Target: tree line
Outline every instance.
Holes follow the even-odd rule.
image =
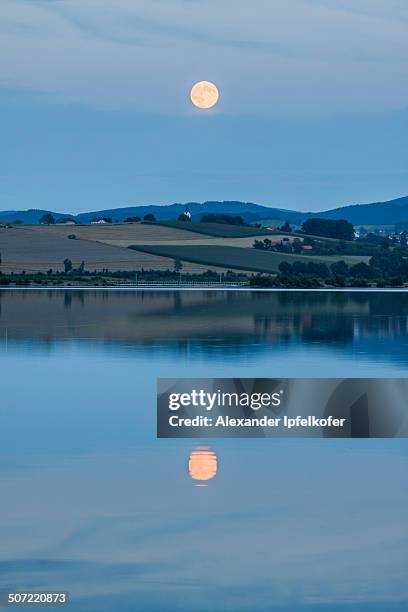
[[[294,261],[293,265],[284,260],[279,265],[279,274],[275,276],[259,274],[251,279],[251,286],[271,286],[316,287],[328,285],[339,287],[351,286],[355,287],[368,286],[386,287],[391,286],[400,287],[408,282],[408,247],[397,247],[391,250],[385,250],[372,256],[367,263],[363,261],[350,265],[343,260],[336,261],[329,265],[323,262],[306,261]]]

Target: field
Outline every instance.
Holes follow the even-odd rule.
[[[165,227],[177,229],[194,233],[203,234],[216,237],[233,238],[253,237],[264,236],[271,234],[271,232],[265,228],[258,228],[243,226],[231,225],[216,223],[202,223],[170,221],[158,221],[153,223],[143,223],[143,225],[163,226]]]
[[[331,263],[338,260],[338,258],[286,254],[228,246],[216,245],[212,246],[196,244],[192,245],[179,245],[175,246],[165,245],[132,245],[130,249],[165,257],[202,264],[208,266],[222,266],[226,268],[269,273],[277,273],[280,262],[285,261],[291,263],[298,261]],[[363,258],[343,257],[350,265],[356,263]]]
[[[285,234],[267,233],[262,229],[254,235],[246,235],[251,228],[210,224],[175,223],[166,225],[141,223],[88,225],[17,226],[0,228],[0,251],[2,259],[1,270],[5,272],[40,272],[64,270],[64,259],[70,259],[74,267],[78,267],[84,260],[86,270],[126,270],[155,269],[160,270],[173,269],[175,258],[183,260],[183,271],[202,271],[209,268],[221,271],[229,269],[252,271],[276,272],[281,261],[324,261],[328,263],[339,260],[340,256],[331,257],[283,254],[275,252],[258,251],[252,248],[255,237],[259,239],[267,237],[272,241],[280,241]],[[369,259],[364,257],[341,257],[350,264]],[[196,226],[203,226],[206,233],[196,232]],[[73,233],[77,239],[67,239]],[[218,234],[229,234],[226,238]]]
[[[201,236],[195,233],[187,232],[182,229],[161,226],[154,224],[136,223],[118,224],[113,224],[64,225],[54,225],[46,226],[42,225],[24,226],[43,235],[66,237],[71,234],[75,234],[79,238],[86,240],[108,243],[126,244],[137,241],[141,241],[149,243],[152,241],[175,241],[180,240],[187,241],[199,240]]]
[[[140,226],[166,227],[183,233],[183,240],[187,231],[193,234],[202,234],[210,236],[214,238],[232,238],[236,239],[241,238],[268,238],[273,240],[273,236],[280,240],[284,237],[304,239],[307,238],[321,242],[336,243],[341,241],[336,238],[325,237],[295,232],[289,234],[279,230],[269,230],[265,227],[258,228],[242,226],[237,226],[212,223],[190,223],[174,221],[159,221],[152,223],[144,223]],[[343,240],[340,242],[349,243],[351,242]],[[253,240],[250,245],[252,247]]]
[[[54,226],[50,227],[36,226],[24,226],[8,229],[0,228],[0,251],[2,260],[1,271],[8,273],[34,272],[45,272],[51,269],[60,271],[64,269],[63,263],[66,258],[70,259],[75,267],[80,265],[83,260],[87,270],[101,270],[106,268],[113,271],[117,270],[164,269],[173,269],[174,260],[140,252],[132,251],[126,248],[106,244],[96,240],[101,237],[105,226],[98,226],[95,231],[92,226],[69,227]],[[88,239],[71,240],[67,238],[67,234],[86,235]],[[201,266],[187,264],[184,270],[195,269],[201,269]]]
[[[119,247],[126,247],[137,243],[150,245],[163,244],[175,245],[184,244],[190,244],[196,242],[202,244],[227,244],[239,246],[252,247],[254,240],[252,236],[238,238],[230,237],[231,239],[185,230],[185,224],[180,223],[182,228],[143,223],[131,223],[127,224],[76,225],[23,226],[43,236],[56,236],[66,238],[73,233],[78,239],[107,244]],[[275,239],[263,230],[260,236]],[[276,241],[283,237],[276,235]]]

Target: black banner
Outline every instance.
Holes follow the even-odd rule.
[[[407,401],[408,379],[271,379],[259,378],[215,379],[159,379],[157,403],[157,437],[162,438],[275,437],[383,438],[408,436]]]

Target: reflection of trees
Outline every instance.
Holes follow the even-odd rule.
[[[64,294],[64,308],[69,309],[71,308],[72,302],[72,292],[70,291],[65,291]]]
[[[387,293],[374,293],[370,295],[370,311],[371,315],[375,316],[379,315],[386,316],[402,315],[400,316],[408,317],[408,298],[407,294],[400,292],[391,292]]]
[[[87,338],[102,339],[110,344],[121,343],[183,347],[195,345],[201,351],[242,351],[253,352],[272,349],[273,345],[297,341],[305,343],[338,344],[364,340],[397,339],[408,336],[408,294],[403,293],[296,291],[291,292],[219,291],[145,291],[73,290],[57,291],[49,289],[41,291],[0,291],[1,315],[1,327],[9,327],[9,339],[32,339],[43,342],[45,338],[81,338],[85,332]]]
[[[341,316],[313,315],[295,313],[286,317],[278,316],[258,317],[254,319],[254,329],[257,335],[270,336],[285,342],[292,340],[300,339],[304,342],[347,343],[352,342],[354,335],[354,327],[353,320]]]
[[[173,307],[175,312],[181,312],[182,310],[182,302],[181,293],[180,291],[176,291],[175,293],[174,291],[174,305]]]
[[[345,344],[353,342],[354,332],[354,327],[352,319],[339,316],[313,316],[309,325],[303,327],[301,337],[303,342],[322,343],[337,343]]]
[[[300,302],[305,308],[309,306],[314,305],[323,306],[329,303],[330,299],[330,294],[327,292],[280,292],[276,294],[280,305],[286,307],[295,305],[298,306]]]

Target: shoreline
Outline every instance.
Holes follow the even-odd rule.
[[[131,291],[135,292],[142,291],[223,291],[271,292],[273,293],[280,292],[331,292],[354,293],[358,292],[381,293],[386,293],[391,292],[398,293],[407,292],[408,288],[394,288],[390,287],[386,288],[367,287],[331,288],[281,288],[273,287],[267,288],[251,287],[247,286],[241,287],[227,287],[212,287],[208,286],[200,287],[175,286],[167,287],[162,285],[160,286],[121,287],[81,286],[61,286],[57,287],[53,286],[47,286],[35,287],[31,286],[23,287],[18,287],[0,286],[0,291],[91,291]]]

